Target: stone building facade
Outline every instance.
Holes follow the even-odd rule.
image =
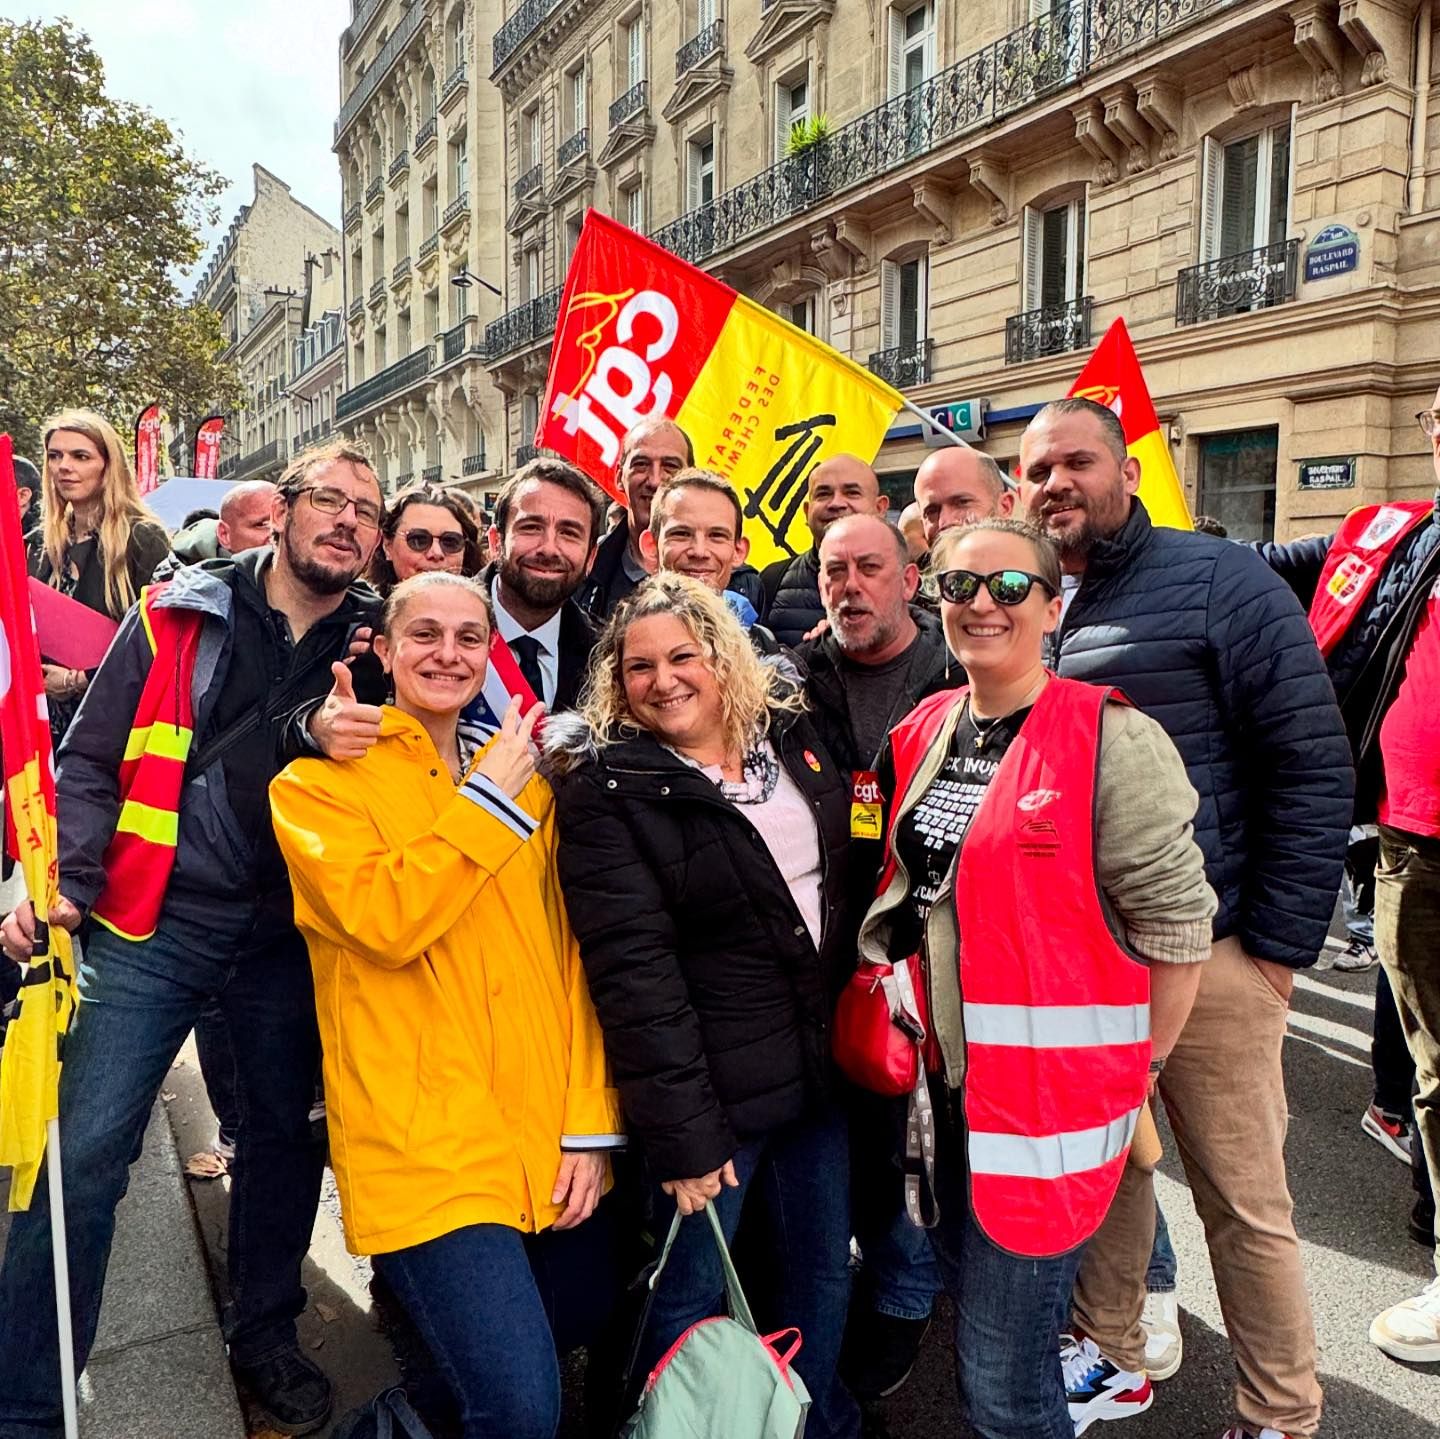
[[[482,355],[505,399],[505,470],[527,458],[561,283],[585,206],[596,205],[815,333],[961,426],[1002,463],[1013,466],[1025,421],[1040,403],[1067,391],[1093,344],[1117,315],[1127,320],[1192,504],[1248,539],[1324,530],[1356,503],[1429,493],[1428,448],[1413,420],[1440,384],[1440,95],[1435,91],[1432,0],[756,0],[518,0],[494,32],[487,55],[502,104],[506,312],[485,329]],[[888,487],[901,499],[926,448],[918,424],[898,423],[876,461]],[[794,121],[813,122],[791,152]]]
[[[338,308],[341,300],[340,234],[336,227],[291,195],[289,185],[257,163],[253,168],[254,192],[251,202],[240,210],[197,283],[193,298],[218,310],[229,342],[223,357],[234,362],[248,397],[245,407],[227,416],[219,470],[220,478],[255,479],[277,477],[296,446],[298,407],[289,394],[293,344],[308,323],[308,313]],[[205,416],[192,417],[177,443],[176,469],[188,470],[194,425]]]
[[[477,34],[487,36],[497,23],[498,0],[353,0],[352,20],[340,39],[341,107],[333,133],[344,191],[343,242],[348,385],[336,408],[343,431],[370,444],[382,482],[389,492],[421,479],[458,483],[479,496],[495,488],[496,470],[505,456],[501,402],[480,354],[485,321],[499,311],[485,281],[498,289],[503,260],[499,208],[503,152],[500,98],[476,62]]]

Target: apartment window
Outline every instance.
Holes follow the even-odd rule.
[[[422,123],[434,117],[436,112],[435,74],[433,68],[427,64],[421,76],[420,89],[420,115]]]
[[[425,296],[425,333],[423,339],[424,343],[430,343],[440,331],[440,304],[438,288],[427,292]]]
[[[373,333],[374,345],[374,362],[377,372],[384,369],[387,363],[386,330],[382,327],[377,327]]]
[[[373,235],[372,252],[373,278],[377,280],[385,277],[386,273],[385,246],[385,237],[383,228],[375,231]]]
[[[522,300],[531,300],[537,298],[541,292],[543,284],[542,274],[541,251],[537,248],[532,248],[526,252],[524,259]]]
[[[525,392],[521,399],[521,444],[530,444],[538,424],[538,401],[535,392]]]
[[[776,90],[776,110],[775,151],[777,161],[788,153],[788,146],[792,128],[808,121],[811,115],[808,73],[804,73],[799,78],[780,83]]]
[[[522,122],[524,171],[529,171],[542,163],[542,117],[538,103],[523,113]]]
[[[407,356],[412,350],[412,339],[411,316],[408,309],[398,314],[396,322],[397,333],[396,340],[396,350],[397,358]]]
[[[438,183],[433,179],[424,184],[421,204],[425,239],[434,234],[439,227]]]
[[[788,302],[782,305],[780,311],[783,317],[796,327],[813,335],[818,335],[817,323],[817,307],[816,296],[812,294],[799,300]]]
[[[468,313],[468,288],[454,284],[454,279],[462,273],[465,268],[463,261],[452,269],[450,278],[452,283],[449,287],[454,298],[454,318],[456,323],[463,321]]]
[[[624,90],[629,90],[644,80],[644,33],[643,14],[638,14],[624,25],[624,50],[626,69]]]
[[[1288,203],[1290,180],[1290,123],[1286,122],[1222,144],[1209,136],[1203,141],[1202,216],[1200,254],[1201,262],[1245,253],[1284,241],[1288,227]]]
[[[449,70],[453,72],[463,66],[465,59],[465,42],[463,16],[463,8],[458,6],[452,13],[448,24],[447,45]]]
[[[935,70],[935,13],[933,0],[926,0],[922,4],[906,9],[896,6],[890,12],[889,90],[891,97],[908,93],[929,78]]]
[[[643,184],[638,183],[625,192],[625,222],[629,228],[637,233],[644,233],[645,217]]]
[[[449,167],[452,198],[458,198],[468,193],[468,148],[466,135],[462,135],[449,144]]]
[[[696,24],[694,33],[698,35],[704,32],[716,19],[716,0],[697,0],[696,9]]]
[[[366,374],[365,355],[365,348],[363,343],[357,343],[353,350],[353,369],[352,382],[357,384],[364,379]]]
[[[567,119],[570,136],[586,128],[586,74],[583,64],[567,74]]]
[[[583,218],[579,213],[566,218],[564,233],[564,264],[567,271],[579,242]]]
[[[1023,282],[1022,309],[1026,311],[1062,305],[1080,298],[1084,290],[1085,236],[1085,199],[1081,196],[1068,202],[1044,209],[1025,207],[1022,236]]]
[[[886,350],[916,350],[927,337],[928,279],[928,261],[925,256],[902,262],[884,261],[882,271],[882,347]]]
[[[1274,427],[1203,436],[1200,440],[1199,512],[1216,517],[1226,526],[1231,540],[1257,542],[1273,541],[1279,432]]]
[[[708,204],[715,198],[715,156],[714,133],[710,131],[692,140],[688,148],[688,208],[692,210]]]

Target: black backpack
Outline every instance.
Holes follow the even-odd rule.
[[[332,1439],[433,1439],[433,1435],[410,1404],[403,1389],[397,1386],[382,1393],[365,1405],[344,1417],[332,1433]]]

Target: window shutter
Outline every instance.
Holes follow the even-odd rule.
[[[1202,140],[1199,261],[1204,263],[1216,257],[1219,246],[1223,156],[1223,149],[1213,137],[1207,136]]]
[[[882,305],[881,350],[892,350],[898,345],[899,317],[899,268],[894,262],[887,260],[882,263]]]
[[[1075,257],[1073,284],[1070,298],[1079,300],[1085,292],[1085,277],[1088,258],[1088,235],[1086,195],[1082,194],[1074,203],[1074,225],[1072,235],[1072,250]]]
[[[643,79],[642,25],[642,18],[638,16],[631,23],[628,29],[628,54],[629,80],[631,89]]]
[[[701,199],[701,146],[692,142],[688,148],[687,187],[687,210],[693,211],[700,207]]]
[[[1051,14],[1051,0],[1029,0],[1028,7],[1028,18],[1031,22],[1046,18]]]
[[[903,94],[905,89],[904,54],[904,16],[899,8],[892,7],[889,12],[889,24],[890,34],[888,64],[888,93],[892,98]]]
[[[777,162],[786,156],[791,119],[791,87],[787,84],[782,84],[775,87],[775,157]]]
[[[697,34],[703,32],[715,20],[715,0],[699,0],[697,11]]]
[[[925,15],[924,64],[924,75],[927,80],[937,74],[937,37],[935,5],[932,0],[927,5]]]
[[[1041,291],[1041,268],[1043,253],[1041,212],[1027,205],[1023,211],[1021,228],[1022,242],[1021,311],[1026,312],[1039,308]]]
[[[928,255],[920,257],[916,262],[917,270],[917,291],[915,325],[916,342],[922,341],[928,337]]]

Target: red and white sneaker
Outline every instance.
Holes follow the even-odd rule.
[[[1145,1412],[1153,1402],[1153,1390],[1146,1373],[1121,1370],[1102,1355],[1095,1343],[1087,1337],[1063,1335],[1060,1355],[1070,1417],[1078,1437],[1096,1421],[1123,1419]]]

